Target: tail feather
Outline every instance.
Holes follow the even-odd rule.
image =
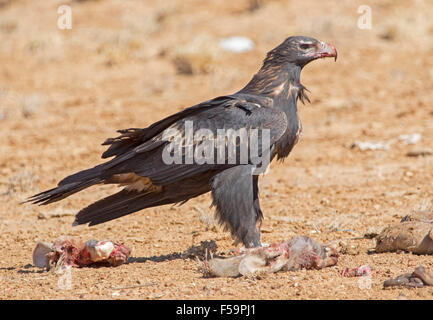
[[[132,213],[146,208],[166,204],[171,202],[169,199],[165,198],[163,193],[155,193],[153,192],[144,194],[133,191],[129,191],[125,189],[115,194],[107,197],[94,203],[83,209],[77,214],[73,226],[89,223],[89,226],[95,225],[115,219]]]
[[[25,202],[30,202],[36,204],[41,204],[43,205],[58,201],[67,197],[88,187],[101,182],[113,175],[115,173],[107,173],[106,171],[117,165],[123,161],[132,157],[135,153],[131,152],[113,159],[107,162],[96,166],[92,168],[80,171],[65,178],[59,182],[57,187],[40,193],[33,196],[26,200]]]
[[[58,186],[61,186],[74,183],[86,181],[94,179],[101,176],[104,169],[103,165],[99,165],[92,168],[80,171],[74,174],[70,175],[63,179],[58,183]]]
[[[58,186],[58,187],[45,191],[28,198],[26,202],[30,202],[34,204],[39,204],[44,205],[61,200],[73,194],[93,185],[102,181],[100,178],[95,178],[86,181],[82,181],[74,182]]]
[[[128,152],[124,154],[104,163],[98,165],[92,168],[80,171],[65,178],[59,182],[59,186],[70,184],[75,182],[79,182],[86,181],[98,178],[102,179],[107,178],[116,173],[122,173],[115,170],[112,172],[108,172],[109,170],[127,160],[135,156],[135,152]]]

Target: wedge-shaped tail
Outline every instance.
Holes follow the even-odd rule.
[[[125,189],[115,194],[107,197],[94,203],[83,209],[77,214],[73,225],[79,225],[89,223],[89,226],[95,225],[115,219],[143,209],[155,206],[166,204],[171,202],[170,200],[165,198],[163,193],[154,193],[152,192],[145,194],[138,192]]]
[[[26,202],[30,202],[34,204],[38,204],[45,205],[51,203],[56,202],[84,189],[100,182],[101,182],[101,178],[95,178],[85,181],[81,181],[68,183],[60,185],[57,187],[37,194],[29,198]]]

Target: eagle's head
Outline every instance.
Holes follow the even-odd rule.
[[[332,45],[310,37],[300,36],[293,36],[287,38],[284,42],[269,52],[264,62],[277,63],[278,65],[287,64],[293,64],[302,68],[304,66],[315,59],[329,57],[333,57],[337,60],[337,49]]]

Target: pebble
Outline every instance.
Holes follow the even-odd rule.
[[[251,51],[254,47],[255,46],[253,41],[246,37],[238,36],[234,36],[232,37],[226,38],[221,40],[219,44],[220,48],[224,49],[222,50],[238,53],[242,53]]]

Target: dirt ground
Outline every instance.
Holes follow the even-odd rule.
[[[398,223],[402,216],[432,205],[433,185],[433,156],[407,157],[409,151],[433,151],[433,3],[429,1],[389,0],[322,1],[242,0],[234,2],[213,0],[137,1],[115,0],[85,1],[45,1],[0,0],[0,241],[0,299],[433,299],[433,288],[383,290],[383,280],[414,270],[418,263],[433,268],[433,257],[401,253],[373,254],[374,240],[362,238],[365,233],[379,232],[388,225]],[[180,259],[177,254],[204,240],[216,240],[219,252],[232,249],[234,245],[229,235],[213,222],[208,193],[181,206],[166,206],[146,210],[94,227],[71,227],[75,212],[94,201],[115,191],[117,187],[97,186],[55,204],[41,207],[19,203],[36,192],[51,188],[63,177],[101,162],[100,155],[105,149],[101,144],[106,138],[116,136],[116,129],[146,126],[187,106],[240,89],[258,69],[266,53],[290,35],[308,35],[333,44],[339,50],[337,63],[330,59],[316,61],[304,68],[301,81],[310,91],[311,104],[298,106],[304,129],[302,139],[285,163],[272,163],[270,172],[260,180],[261,205],[265,216],[262,226],[262,241],[268,243],[287,239],[296,235],[308,235],[323,243],[337,243],[342,252],[337,266],[324,269],[271,274],[262,279],[244,278],[203,278],[195,260]],[[62,275],[32,267],[31,255],[37,240],[52,241],[64,234],[84,240],[92,238],[120,241],[132,248],[131,262],[115,268],[84,268],[71,270],[69,287],[62,286]],[[220,39],[234,35],[248,36],[256,45],[252,51],[240,54],[223,51],[217,46]],[[62,30],[57,27],[58,9],[63,3],[72,7],[72,29]],[[342,270],[368,264],[374,271],[368,279],[341,277]],[[350,146],[356,141],[391,142],[388,150],[364,151]],[[359,29],[360,5],[371,6],[372,29]],[[407,146],[399,138],[401,134],[421,134],[420,142]]]

